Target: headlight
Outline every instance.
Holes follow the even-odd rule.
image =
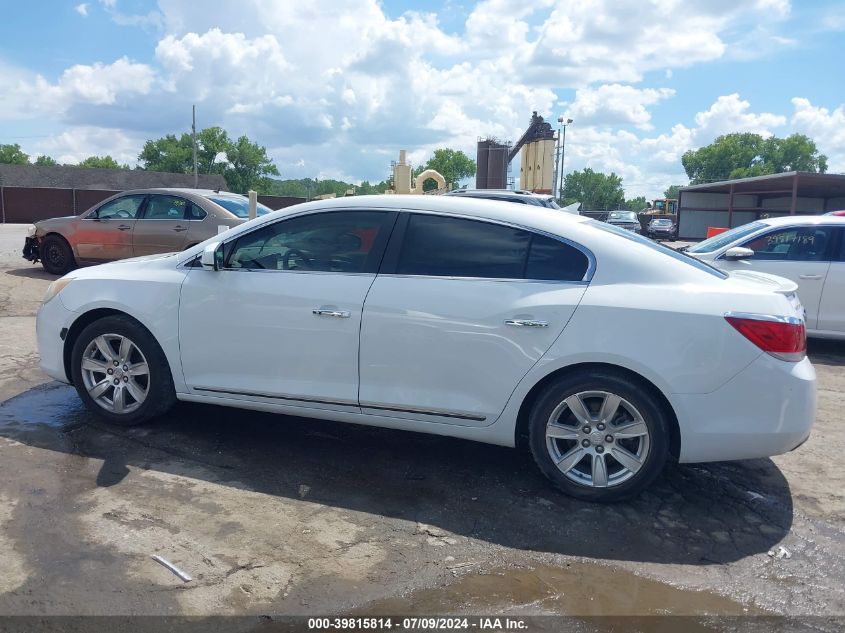
[[[31,225],[27,230],[27,237],[35,237],[37,229],[36,225]]]
[[[61,278],[53,282],[49,285],[42,303],[47,303],[61,292],[74,278],[65,278]]]

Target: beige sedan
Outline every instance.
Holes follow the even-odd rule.
[[[23,256],[34,263],[40,260],[46,272],[64,274],[81,265],[95,264],[131,257],[184,250],[248,219],[248,199],[244,196],[227,192],[208,190],[163,188],[125,191],[99,203],[81,215],[48,219],[38,222],[31,228],[24,247]],[[262,215],[272,210],[259,203],[257,214]]]

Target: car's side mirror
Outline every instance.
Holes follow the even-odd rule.
[[[732,260],[737,260],[746,259],[754,256],[755,252],[751,249],[743,247],[732,247],[727,250],[724,255],[725,259]]]
[[[205,246],[201,255],[201,263],[203,268],[211,270],[219,270],[223,264],[223,244],[220,242],[214,242]]]

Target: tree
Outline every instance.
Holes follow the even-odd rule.
[[[39,155],[36,159],[33,164],[37,166],[57,166],[58,164],[56,160],[49,156],[45,155]]]
[[[571,204],[575,202],[581,202],[584,211],[617,209],[625,204],[624,190],[622,186],[622,179],[613,172],[609,175],[594,171],[590,168],[586,168],[582,171],[577,171],[567,174],[564,179],[564,205]]]
[[[224,173],[229,189],[236,192],[244,193],[250,189],[255,189],[260,192],[267,190],[269,186],[267,175],[280,175],[278,170],[266,153],[266,148],[250,141],[247,136],[241,136],[235,142],[230,144],[226,152],[229,163]]]
[[[459,181],[472,176],[476,174],[476,166],[475,161],[471,160],[463,151],[446,148],[435,149],[432,156],[427,162],[422,169],[414,174],[420,173],[426,169],[432,169],[440,173],[444,178],[447,185],[453,188],[457,187]],[[425,188],[427,183],[424,183],[424,190],[429,190]]]
[[[795,170],[822,173],[827,171],[827,157],[819,152],[814,142],[806,135],[794,134],[786,138],[771,137],[764,139],[761,135],[752,133],[734,133],[721,136],[708,146],[685,152],[682,157],[682,164],[692,184],[777,173]]]
[[[227,132],[220,127],[214,126],[200,131],[197,135],[197,154],[198,172],[206,174],[219,173],[224,173],[226,165],[226,154],[232,144]],[[190,148],[190,136],[186,134],[188,142]],[[218,163],[218,156],[223,160]]]
[[[129,165],[120,165],[115,159],[107,155],[101,156],[90,156],[83,160],[78,165],[79,167],[88,168],[113,169],[129,169]]]
[[[21,150],[20,144],[0,144],[0,164],[7,164],[24,165],[29,164],[29,156]]]
[[[144,170],[177,173],[191,173],[193,169],[192,140],[190,134],[184,134],[178,139],[173,133],[158,139],[146,141],[138,158]]]
[[[224,174],[229,190],[244,192],[252,188],[264,194],[273,191],[275,186],[268,176],[280,174],[266,153],[266,149],[243,136],[233,142],[225,130],[216,126],[200,130],[197,134],[197,164],[198,174]],[[191,134],[183,133],[180,137],[170,134],[158,139],[146,141],[138,158],[142,168],[147,170],[189,174],[193,172],[193,140]]]
[[[667,188],[664,192],[664,198],[669,199],[677,199],[679,194],[679,190],[682,185],[677,185],[673,184]]]
[[[625,201],[624,206],[626,209],[639,212],[647,208],[649,204],[644,196],[638,196],[638,197],[631,199]]]

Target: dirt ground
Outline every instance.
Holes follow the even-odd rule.
[[[845,615],[845,441],[845,343],[812,342],[810,354],[819,375],[819,412],[812,438],[796,452],[770,459],[705,465],[671,466],[651,490],[632,502],[605,506],[578,502],[554,492],[520,451],[431,436],[186,404],[155,425],[130,429],[111,428],[88,415],[71,387],[50,381],[38,371],[33,318],[51,277],[20,258],[24,227],[0,226],[0,569],[0,614],[323,614],[330,613],[713,614]],[[187,584],[149,557],[160,554],[194,577]],[[792,556],[772,557],[782,545]]]

